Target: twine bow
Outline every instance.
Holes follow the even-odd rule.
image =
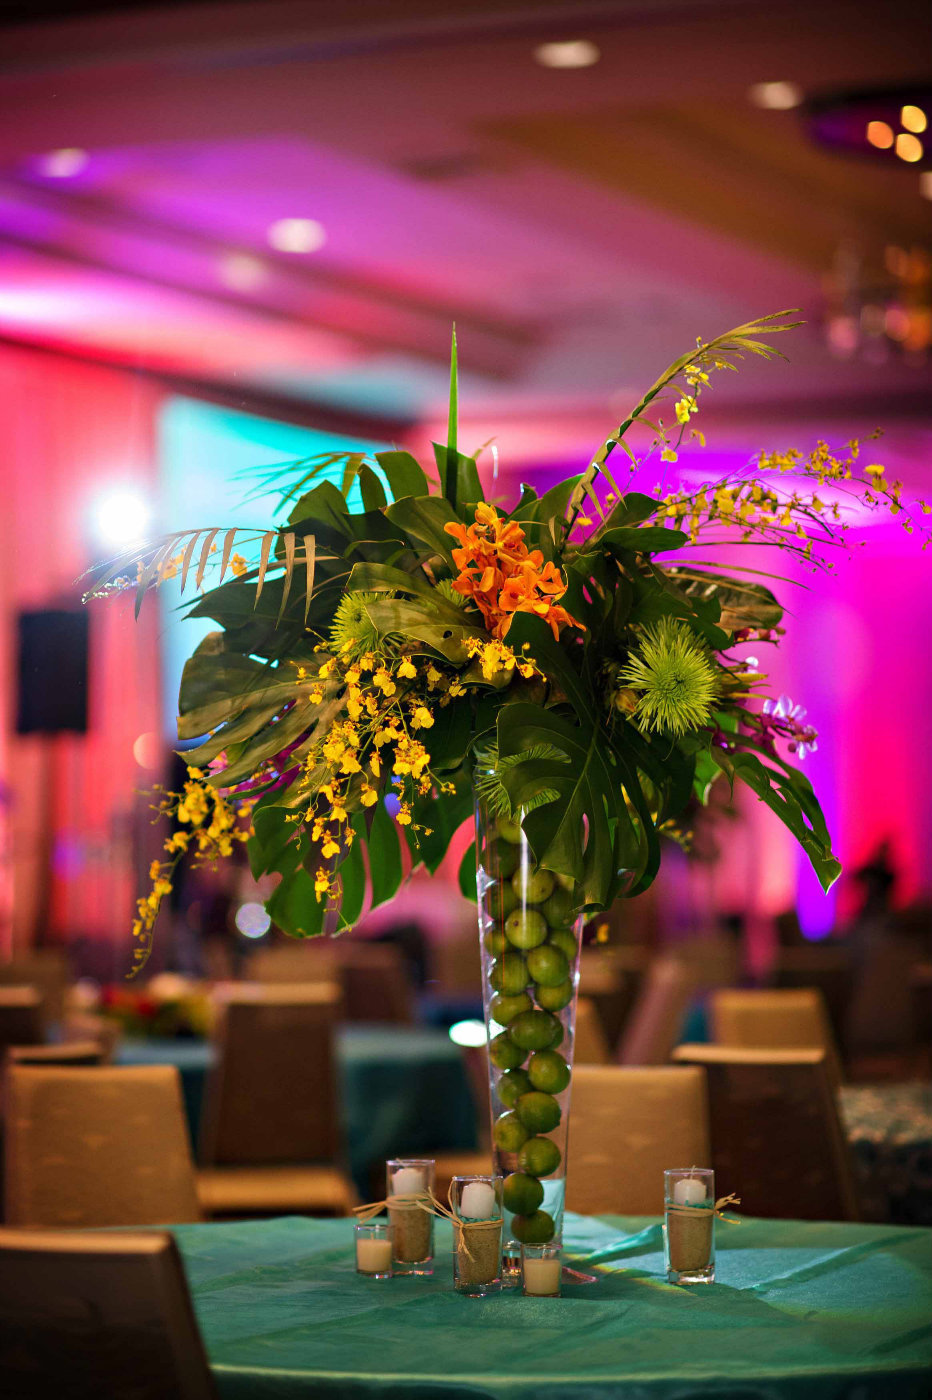
[[[430,1193],[402,1193],[394,1194],[382,1200],[365,1204],[353,1208],[353,1212],[358,1218],[361,1223],[366,1223],[387,1209],[398,1207],[405,1209],[413,1209],[417,1208],[428,1209],[423,1203]]]
[[[718,1199],[711,1205],[691,1205],[675,1203],[668,1204],[666,1208],[669,1213],[698,1215],[705,1214],[711,1211],[712,1215],[728,1223],[740,1224],[742,1221],[723,1215],[723,1210],[730,1205],[740,1205],[740,1197],[732,1193]]]
[[[475,1261],[467,1243],[465,1229],[501,1229],[504,1222],[501,1216],[481,1221],[464,1220],[453,1208],[452,1183],[448,1191],[448,1206],[441,1203],[430,1190],[416,1193],[399,1193],[380,1201],[354,1207],[353,1212],[363,1224],[385,1210],[397,1206],[408,1209],[418,1208],[426,1212],[447,1220],[451,1223],[457,1236],[456,1249],[462,1248],[471,1261]]]

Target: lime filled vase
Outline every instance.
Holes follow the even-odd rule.
[[[521,1244],[542,1244],[562,1241],[566,1167],[580,947],[584,920],[578,916],[573,882],[538,867],[518,820],[494,814],[480,797],[476,807],[477,893],[484,1008],[488,1043],[494,1172],[504,1177],[503,1196],[505,1223],[503,1245],[506,1261],[517,1261]]]

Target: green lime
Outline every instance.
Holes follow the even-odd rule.
[[[503,880],[490,887],[485,896],[486,906],[500,922],[504,921],[517,905],[517,897],[509,881]]]
[[[497,832],[500,838],[509,844],[516,845],[520,844],[522,837],[522,830],[520,822],[513,818],[501,816],[496,819]]]
[[[517,869],[520,861],[520,847],[499,838],[491,847],[489,853],[490,862],[489,873],[502,880],[506,880],[512,877]]]
[[[501,1102],[506,1109],[511,1109],[521,1095],[531,1090],[533,1086],[525,1069],[515,1068],[503,1073],[497,1082],[497,1093]]]
[[[566,981],[569,973],[569,967],[566,957],[560,949],[550,944],[543,944],[532,949],[527,955],[527,967],[532,979],[543,987],[555,986]]]
[[[574,932],[568,928],[561,928],[550,931],[548,942],[562,951],[571,966],[575,963],[578,951],[578,943]]]
[[[554,929],[563,927],[573,922],[574,908],[573,895],[560,885],[556,885],[549,897],[542,906],[541,910],[549,926]]]
[[[548,1012],[534,1009],[522,1013],[510,1024],[509,1033],[516,1045],[525,1050],[537,1050],[551,1048],[554,1044],[555,1027],[560,1023]]]
[[[507,937],[513,945],[522,949],[533,948],[543,943],[547,936],[547,925],[541,914],[533,909],[515,909],[508,915],[504,926]]]
[[[535,996],[540,1007],[552,1012],[557,1012],[569,1005],[572,1000],[574,990],[572,981],[569,979],[554,986],[535,986]]]
[[[515,1110],[521,1122],[528,1130],[529,1134],[548,1133],[557,1127],[561,1118],[561,1109],[556,1099],[550,1094],[532,1090],[518,1099]]]
[[[534,1089],[553,1095],[561,1093],[569,1085],[571,1074],[570,1068],[563,1056],[552,1050],[544,1050],[532,1055],[527,1067],[527,1073]]]
[[[508,1211],[524,1215],[535,1213],[544,1200],[544,1189],[537,1178],[518,1172],[506,1176],[503,1185],[503,1205]]]
[[[501,1032],[490,1041],[488,1053],[491,1063],[496,1067],[503,1070],[515,1069],[522,1064],[526,1053],[511,1040],[507,1032]]]
[[[489,976],[490,984],[494,991],[511,995],[524,991],[529,981],[525,959],[518,953],[508,952],[491,966]]]
[[[546,1177],[555,1172],[561,1162],[561,1153],[559,1148],[551,1139],[535,1136],[528,1139],[519,1151],[519,1163],[522,1171],[537,1177]]]
[[[483,933],[483,944],[488,953],[494,957],[502,957],[504,953],[510,949],[501,926],[493,925]]]
[[[511,1227],[514,1237],[522,1243],[529,1245],[536,1245],[548,1243],[553,1237],[555,1230],[553,1218],[548,1212],[539,1209],[530,1214],[515,1215],[512,1220]]]
[[[525,992],[510,996],[499,994],[492,998],[490,1005],[490,1012],[496,1023],[502,1026],[506,1026],[517,1016],[523,1012],[532,1009],[532,1002]]]
[[[548,1046],[543,1048],[557,1049],[563,1043],[565,1036],[564,1026],[556,1016],[554,1016],[554,1031],[553,1038]],[[547,989],[541,989],[542,992]]]
[[[554,889],[554,875],[546,870],[531,870],[525,866],[515,871],[512,880],[513,890],[523,904],[538,905],[548,899]]]
[[[528,1133],[515,1114],[510,1112],[500,1116],[494,1124],[492,1134],[494,1143],[502,1152],[513,1153],[519,1151],[527,1139]]]

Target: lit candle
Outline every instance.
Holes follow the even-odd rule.
[[[392,1268],[392,1241],[388,1238],[367,1237],[360,1234],[356,1241],[356,1261],[358,1271],[369,1274],[381,1274],[390,1273]]]
[[[398,1195],[416,1194],[425,1190],[425,1174],[423,1169],[411,1167],[401,1167],[394,1172],[391,1177],[391,1194]]]
[[[698,1206],[703,1205],[706,1200],[706,1187],[703,1181],[692,1177],[677,1180],[674,1185],[673,1197],[675,1205]]]
[[[553,1296],[560,1293],[561,1273],[561,1262],[559,1257],[544,1257],[542,1258],[525,1258],[523,1264],[524,1292],[529,1295],[542,1296]]]
[[[487,1220],[496,1217],[498,1213],[495,1191],[488,1183],[480,1181],[468,1182],[463,1188],[460,1197],[460,1213],[463,1218],[473,1220]]]

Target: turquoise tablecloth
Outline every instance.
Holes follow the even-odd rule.
[[[717,1284],[680,1290],[663,1281],[660,1225],[640,1219],[567,1217],[567,1247],[599,1271],[598,1284],[567,1289],[562,1299],[524,1299],[514,1290],[480,1301],[452,1293],[449,1230],[441,1226],[435,1277],[376,1282],[355,1275],[351,1222],[302,1219],[178,1227],[175,1232],[183,1253],[202,1330],[223,1400],[349,1400],[377,1396],[382,1400],[623,1400],[928,1400],[932,1344],[932,1231],[892,1227],[754,1220],[720,1228]]]
[[[444,1031],[434,1028],[367,1025],[341,1026],[337,1039],[337,1061],[343,1124],[351,1173],[363,1198],[368,1198],[373,1185],[372,1174],[382,1172],[387,1157],[445,1151],[468,1151],[476,1148],[476,1115],[462,1053]],[[117,1062],[129,1065],[172,1064],[179,1068],[192,1140],[196,1143],[206,1074],[212,1059],[212,1048],[207,1042],[187,1040],[125,1040],[118,1049]]]

